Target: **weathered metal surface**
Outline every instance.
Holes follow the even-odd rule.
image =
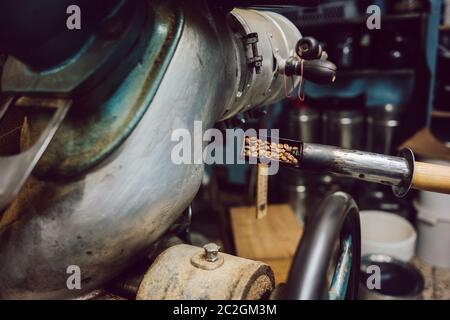
[[[78,103],[75,101],[73,109],[67,117],[35,170],[36,176],[58,179],[80,175],[98,164],[114,151],[129,135],[141,118],[149,104],[142,104],[142,98],[148,99],[150,93],[155,93],[170,61],[181,35],[183,24],[183,17],[181,12],[155,2],[153,8],[155,23],[154,29],[146,55],[142,60],[139,73],[134,72],[135,77],[146,77],[145,87],[127,88],[141,95],[133,101],[120,102],[114,97],[100,107],[95,104],[96,100]],[[241,39],[232,37],[228,50],[234,48],[239,78],[244,79],[243,88],[237,88],[230,96],[234,98],[227,106],[223,118],[228,118],[239,112],[248,110],[257,105],[270,104],[282,98],[285,94],[285,78],[277,72],[279,62],[289,57],[296,42],[301,36],[296,27],[285,18],[277,14],[252,10],[237,10],[232,12],[247,29],[246,33],[256,29],[260,33],[258,46],[264,57],[262,73],[257,75],[248,69],[244,50]],[[30,135],[32,136],[41,130],[48,120],[47,116],[37,112],[28,114]],[[58,81],[52,85],[65,86]],[[63,81],[71,78],[63,76]],[[298,84],[298,79],[294,79],[294,84]],[[68,70],[69,75],[75,70]],[[101,46],[102,51],[106,46]],[[95,52],[95,47],[90,50]]]
[[[150,24],[150,32],[152,25],[151,16],[145,0],[123,0],[110,7],[110,12],[105,12],[105,16],[102,20],[97,21],[96,32],[87,36],[85,40],[79,43],[80,48],[62,61],[53,66],[49,66],[45,69],[40,68],[36,69],[25,63],[21,59],[11,55],[6,62],[1,77],[2,90],[12,95],[31,94],[47,95],[67,98],[69,96],[73,98],[77,95],[85,94],[93,88],[114,78],[111,74],[111,69],[116,72],[119,64],[131,56],[130,49],[136,51],[135,41],[137,41],[146,24]],[[126,74],[135,66],[131,65],[126,71]],[[68,38],[66,45],[70,45],[70,34]],[[89,32],[83,28],[81,32]],[[91,10],[89,14],[95,14]],[[61,48],[55,48],[56,52]],[[56,8],[49,8],[50,11]]]
[[[60,181],[50,181],[31,177],[23,187],[17,198],[0,219],[0,253],[2,260],[0,267],[0,298],[65,298],[76,297],[101,286],[122,272],[128,266],[146,255],[154,242],[170,227],[192,200],[200,186],[203,172],[201,164],[189,164],[175,165],[171,160],[171,149],[177,144],[171,140],[172,129],[185,127],[193,136],[193,122],[201,119],[206,127],[211,127],[223,112],[220,108],[213,108],[225,102],[230,93],[225,87],[234,79],[234,69],[232,65],[221,73],[214,73],[214,80],[210,77],[199,78],[199,74],[205,74],[225,61],[233,61],[234,53],[226,54],[228,45],[221,35],[226,33],[226,25],[207,19],[211,14],[202,2],[197,2],[197,6],[185,5],[186,24],[176,50],[156,93],[150,91],[154,78],[148,74],[150,61],[144,60],[129,76],[110,100],[109,109],[134,104],[142,110],[143,117],[121,148],[117,149],[106,162],[76,179]],[[67,275],[66,270],[69,265],[77,265],[81,268],[82,290],[69,290],[66,285]],[[77,141],[68,137],[60,142],[63,147]],[[190,90],[179,90],[181,86]],[[80,117],[79,122],[87,121]]]
[[[89,114],[69,114],[72,129],[53,142],[46,159],[40,165],[41,174],[30,177],[15,200],[0,219],[0,298],[17,299],[69,298],[76,297],[100,287],[121,273],[137,260],[145,257],[159,238],[167,231],[193,199],[201,183],[204,167],[201,163],[176,164],[171,161],[171,151],[178,142],[170,140],[174,129],[186,129],[192,137],[199,138],[194,131],[194,121],[203,121],[203,129],[208,129],[229,110],[234,108],[240,73],[236,56],[240,50],[227,24],[225,12],[208,1],[181,2],[185,21],[179,41],[170,63],[161,57],[153,59],[155,53],[151,42],[140,64],[134,69],[104,106],[99,106]],[[78,265],[81,271],[81,290],[69,290],[66,285],[67,266]],[[50,176],[64,176],[70,167],[81,174],[68,179],[50,179]],[[169,63],[164,74],[152,74],[152,65]],[[124,128],[121,135],[116,129],[108,134],[107,125]],[[65,156],[60,158],[58,148],[64,149]],[[158,32],[168,33],[163,24]],[[282,98],[281,93],[275,92],[274,97]],[[104,115],[106,120],[94,125]],[[120,141],[115,148],[111,141]],[[81,154],[85,142],[88,147]],[[92,134],[97,129],[103,134]],[[86,170],[81,169],[84,162]]]
[[[192,263],[192,258],[203,257],[203,265],[216,264],[206,260],[204,249],[188,245],[181,244],[168,249],[158,256],[145,275],[140,285],[137,296],[138,300],[184,299],[191,300],[217,299],[222,300],[255,300],[263,298],[268,298],[274,287],[274,276],[272,270],[266,264],[222,253],[218,255],[224,260],[219,267],[211,269],[200,267]]]
[[[183,13],[178,9],[174,9],[169,5],[153,4],[152,15],[154,14],[155,26],[147,26],[154,29],[147,50],[139,65],[122,85],[119,91],[123,94],[116,94],[101,106],[95,104],[96,100],[76,102],[36,168],[34,173],[40,177],[59,179],[76,176],[84,173],[102,161],[123,143],[137,125],[152,101],[174,53],[183,29]],[[48,116],[38,112],[28,113],[30,136],[34,135],[41,130],[48,120]]]
[[[237,49],[236,58],[238,65],[239,80],[234,91],[232,104],[226,108],[226,112],[222,118],[225,119],[233,116],[241,112],[247,111],[256,106],[267,105],[272,104],[286,96],[286,81],[295,86],[299,83],[299,78],[290,79],[286,80],[284,76],[279,71],[280,65],[287,59],[294,54],[297,41],[301,38],[301,34],[295,25],[283,16],[272,12],[240,9],[234,9],[228,18],[230,26],[234,33],[234,45]],[[247,66],[249,53],[246,49],[243,43],[243,38],[252,33],[258,33],[258,41],[256,45],[259,53],[262,57],[262,63],[260,72],[258,74]]]

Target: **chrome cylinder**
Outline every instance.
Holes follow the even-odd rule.
[[[287,125],[288,129],[287,132],[288,138],[296,140],[300,140],[304,142],[315,143],[321,143],[321,124],[320,113],[318,110],[311,108],[301,108],[293,106],[289,111],[287,117]]]
[[[367,130],[367,150],[372,152],[386,154],[392,154],[396,146],[395,144],[399,129],[399,114],[398,110],[399,106],[395,106],[391,104],[387,104],[382,107],[373,107],[369,112],[367,120],[368,127]]]
[[[323,114],[324,126],[324,143],[331,145],[349,149],[362,149],[364,146],[364,118],[361,111],[353,110],[332,110]]]
[[[238,66],[237,71],[239,78],[233,97],[232,103],[227,107],[222,119],[226,119],[239,113],[247,111],[257,106],[270,105],[285,97],[289,86],[296,86],[299,82],[299,76],[292,79],[286,79],[280,72],[285,60],[295,54],[295,45],[302,36],[296,26],[282,15],[266,11],[239,9],[234,9],[228,17],[228,22],[233,33],[234,45],[236,49],[236,59]],[[253,32],[258,34],[257,50],[262,59],[262,64],[258,74],[248,67],[249,58],[253,57],[255,53],[250,46],[243,45],[244,38]]]
[[[315,144],[305,144],[303,145],[302,168],[328,172],[344,176],[352,177],[361,180],[395,186],[400,186],[409,180],[411,174],[407,159],[403,158],[372,153],[355,150],[343,149],[338,147]]]

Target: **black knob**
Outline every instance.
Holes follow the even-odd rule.
[[[297,55],[303,59],[307,60],[320,59],[322,55],[322,48],[318,41],[315,38],[311,37],[304,37],[297,42],[296,47],[296,51]]]
[[[330,61],[326,60],[319,59],[309,60],[303,60],[296,57],[291,57],[286,61],[285,70],[285,75],[288,76],[294,76],[292,75],[302,76],[306,79],[312,82],[319,84],[329,84],[335,81],[337,68],[335,64]]]
[[[336,71],[337,69],[335,64],[327,60],[322,60],[316,59],[314,60],[307,60],[303,62],[303,76],[307,79],[315,83],[322,84],[329,84],[335,81],[336,75]]]

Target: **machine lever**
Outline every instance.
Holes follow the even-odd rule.
[[[329,84],[335,81],[337,68],[335,64],[328,60],[320,59],[306,60],[296,57],[291,57],[286,61],[285,70],[285,75],[290,76],[302,76],[306,79],[318,84]]]

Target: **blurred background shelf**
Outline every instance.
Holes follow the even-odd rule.
[[[415,70],[411,68],[403,68],[401,69],[365,69],[343,70],[338,70],[337,76],[348,77],[354,77],[377,76],[415,76]]]
[[[432,112],[432,117],[445,118],[450,118],[450,111],[447,111],[436,109],[435,108]]]
[[[344,19],[337,18],[335,19],[331,19],[324,21],[311,21],[303,22],[300,20],[298,20],[297,25],[302,28],[313,28],[343,26],[348,26],[364,24],[367,22],[367,16],[362,16],[358,17]],[[383,15],[381,17],[381,24],[385,23],[400,22],[404,22],[418,20],[428,17],[426,13],[405,13],[407,14]]]

